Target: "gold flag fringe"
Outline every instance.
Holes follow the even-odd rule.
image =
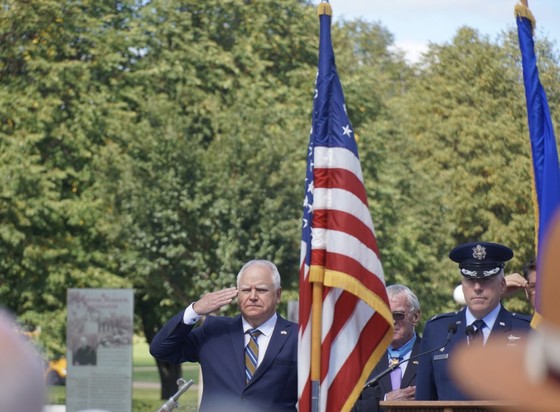
[[[321,2],[318,7],[317,12],[317,16],[325,15],[332,16],[332,8],[330,4],[326,2]]]
[[[518,17],[522,17],[526,18],[530,21],[532,29],[532,35],[534,35],[534,33],[536,25],[536,21],[534,16],[528,7],[525,6],[521,4],[517,4],[514,9],[514,14],[516,18]]]

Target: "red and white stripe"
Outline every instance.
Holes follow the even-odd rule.
[[[311,248],[311,268],[305,264],[307,247],[306,242],[302,241],[300,263],[300,316],[298,368],[299,411],[304,412],[311,410],[311,384],[310,380],[312,285],[309,281],[310,271],[324,271],[321,342],[321,367],[319,411],[345,411],[351,409],[371,371],[387,347],[392,337],[392,322],[385,288],[383,271],[365,191],[359,159],[349,150],[340,147],[330,148],[318,146],[314,148],[313,182],[309,189],[313,191],[313,210]]]

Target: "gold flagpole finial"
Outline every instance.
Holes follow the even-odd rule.
[[[322,1],[319,5],[317,10],[317,14],[318,16],[325,15],[332,16],[332,8],[330,4],[330,3]]]
[[[514,9],[514,15],[517,17],[522,17],[527,18],[531,23],[533,35],[536,25],[536,21],[534,16],[528,7],[528,3],[527,0],[522,0],[517,4]]]

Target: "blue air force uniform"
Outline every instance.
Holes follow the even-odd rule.
[[[436,316],[426,323],[423,335],[421,353],[443,345],[446,341],[450,325],[456,325],[457,330],[443,350],[436,351],[423,357],[420,362],[416,383],[416,400],[470,400],[467,396],[461,392],[451,379],[448,372],[448,362],[455,347],[466,342],[466,308],[456,312],[448,313]],[[488,339],[492,341],[500,340],[504,342],[504,348],[510,343],[514,343],[519,337],[518,330],[528,330],[530,326],[530,316],[512,313],[501,307]]]
[[[460,311],[437,315],[427,322],[423,332],[421,353],[443,346],[451,334],[449,342],[441,349],[423,356],[420,362],[416,383],[416,400],[470,400],[456,385],[449,375],[448,362],[453,355],[453,349],[459,345],[468,343],[473,331],[478,332],[471,322],[476,319],[466,306]],[[498,244],[486,242],[475,242],[460,245],[451,251],[449,256],[453,261],[458,262],[461,275],[466,279],[479,279],[490,278],[497,275],[503,276],[504,263],[513,257],[513,252],[505,246]],[[502,341],[505,349],[510,344],[516,344],[524,333],[518,332],[530,330],[530,316],[513,313],[508,311],[499,303],[481,319],[492,325],[484,334],[486,341]],[[449,330],[456,330],[455,334]]]

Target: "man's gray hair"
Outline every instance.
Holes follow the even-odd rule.
[[[420,304],[417,296],[413,293],[411,289],[404,285],[400,284],[389,285],[386,289],[389,299],[390,297],[402,294],[406,296],[411,312],[416,312],[420,310]]]
[[[267,260],[260,259],[256,259],[248,262],[244,264],[244,265],[239,272],[237,276],[237,288],[239,288],[241,276],[248,268],[254,265],[260,265],[268,267],[272,276],[273,284],[276,290],[281,288],[281,278],[278,270],[275,264]]]

